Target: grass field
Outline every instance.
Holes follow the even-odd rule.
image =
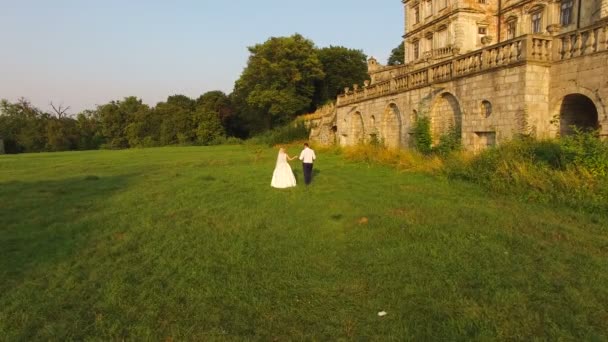
[[[319,152],[313,186],[280,191],[269,187],[277,150],[244,146],[145,149],[0,156],[0,340],[328,340],[344,339],[371,340],[608,340],[608,217],[492,195],[473,185],[447,181],[422,174],[398,172],[390,168],[345,161],[340,155]],[[299,183],[302,179],[301,166],[292,161]],[[379,310],[388,314],[378,318]]]

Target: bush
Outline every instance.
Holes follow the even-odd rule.
[[[599,140],[596,132],[588,132],[576,131],[575,134],[565,137],[561,139],[561,149],[563,152],[563,161],[566,165],[582,169],[595,176],[602,177],[608,176],[608,142]]]
[[[572,207],[606,211],[608,206],[608,145],[588,133],[580,133],[560,140],[551,140],[537,141],[531,138],[515,140],[495,148],[490,149],[470,158],[456,157],[446,160],[443,171],[449,178],[467,180],[481,185],[494,192],[516,194],[526,198],[544,202],[558,202]]]
[[[459,150],[462,148],[461,139],[461,127],[458,125],[454,126],[451,126],[448,132],[439,138],[439,143],[431,151],[442,156],[446,156],[451,153]],[[429,134],[430,137],[430,131]]]
[[[208,144],[211,145],[238,145],[243,144],[243,140],[236,137],[228,137],[222,136],[213,140]]]
[[[257,144],[264,144],[270,146],[274,146],[278,144],[285,144],[300,140],[308,140],[310,132],[303,122],[296,122],[298,123],[293,123],[270,130],[265,132],[250,139],[248,143]]]
[[[430,127],[430,119],[427,117],[421,117],[416,120],[413,126],[413,144],[415,149],[421,153],[425,155],[430,155],[432,152],[432,139]]]

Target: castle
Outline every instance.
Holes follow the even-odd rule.
[[[419,117],[430,118],[432,141],[436,144],[441,136],[454,129],[460,133],[463,145],[467,150],[478,150],[504,142],[519,134],[531,134],[541,138],[569,135],[574,128],[597,129],[604,138],[608,137],[608,0],[402,0],[405,16],[405,61],[399,66],[382,66],[372,57],[368,62],[370,81],[347,88],[337,99],[335,108],[308,119],[312,126],[311,139],[327,144],[351,145],[377,139],[392,148],[406,148],[412,145],[411,135],[414,124]]]

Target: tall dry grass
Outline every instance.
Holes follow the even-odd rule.
[[[405,150],[391,149],[380,146],[372,145],[358,145],[350,147],[344,147],[341,152],[349,160],[371,163],[376,163],[394,166],[398,169],[401,170],[439,174],[443,167],[443,159],[435,155],[426,156],[414,150]]]
[[[494,193],[515,195],[527,200],[548,203],[558,203],[577,208],[608,214],[608,176],[597,171],[604,170],[604,165],[608,165],[608,144],[600,142],[593,143],[580,138],[538,141],[534,140],[516,140],[498,147],[476,154],[464,151],[457,151],[447,154],[435,154],[427,156],[412,150],[398,150],[388,149],[381,146],[363,145],[343,148],[336,153],[342,153],[348,160],[389,165],[405,171],[422,172],[444,177],[454,180],[462,180],[478,184]],[[585,143],[576,144],[577,140]]]

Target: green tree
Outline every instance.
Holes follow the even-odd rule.
[[[313,106],[317,107],[335,99],[344,87],[356,84],[363,84],[364,80],[368,79],[367,66],[367,56],[360,50],[350,49],[339,46],[332,46],[320,49],[317,53],[325,74],[325,79],[317,81],[317,87]]]
[[[80,139],[80,133],[78,127],[78,123],[75,119],[67,117],[49,117],[46,121],[46,145],[45,150],[50,151],[59,151],[76,150],[78,147],[78,143]]]
[[[169,97],[166,102],[158,103],[154,111],[154,115],[157,116],[161,123],[160,126],[159,141],[161,145],[186,144],[191,144],[195,142],[196,134],[196,119],[194,114],[197,102],[183,95],[175,95]]]
[[[78,144],[78,149],[83,150],[98,149],[104,142],[103,136],[101,131],[101,127],[97,111],[93,110],[85,110],[77,115],[76,120],[80,138]]]
[[[195,113],[198,123],[196,131],[196,136],[198,144],[208,145],[212,143],[225,135],[220,119],[218,115],[215,111],[209,110],[204,108],[204,106],[199,106]]]
[[[251,124],[250,129],[258,131],[271,128],[276,125],[288,122],[297,115],[309,111],[313,105],[312,101],[315,90],[315,83],[324,78],[323,66],[319,60],[313,42],[298,34],[288,37],[272,37],[265,42],[249,48],[251,54],[246,67],[242,74],[235,84],[235,90],[237,102],[241,111]]]
[[[129,147],[129,141],[126,128],[132,122],[134,118],[141,115],[141,111],[145,112],[150,110],[148,106],[143,104],[141,100],[134,97],[128,97],[121,101],[113,101],[107,104],[99,106],[98,110],[101,127],[101,131],[107,142],[109,148],[125,148]]]
[[[210,91],[200,96],[196,101],[197,109],[202,107],[206,111],[211,111],[216,113],[220,120],[222,126],[227,133],[231,135],[236,135],[238,132],[238,127],[236,126],[234,109],[232,105],[230,97],[223,92],[218,90],[214,91]]]
[[[400,65],[404,63],[405,59],[405,46],[403,42],[401,42],[397,47],[393,49],[387,63],[389,66]]]
[[[15,104],[5,100],[0,101],[0,134],[3,138],[5,143],[5,149],[7,153],[35,152],[44,151],[47,144],[46,139],[46,121],[49,117],[49,115],[32,106],[28,100],[21,98]]]

